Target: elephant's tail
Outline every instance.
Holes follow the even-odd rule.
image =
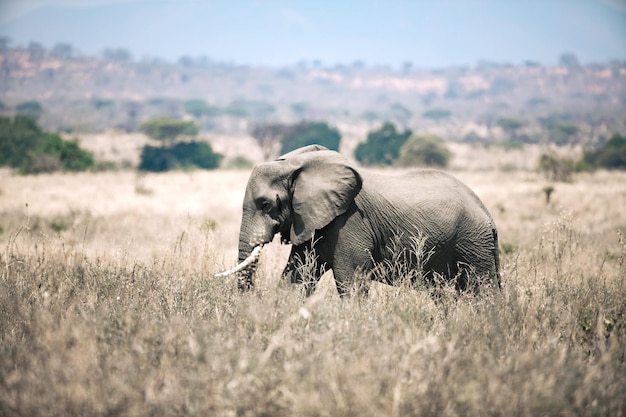
[[[494,244],[493,251],[495,266],[495,280],[497,284],[498,288],[501,288],[500,262],[499,255],[499,248],[498,235],[497,231],[495,227],[493,227],[492,232]]]

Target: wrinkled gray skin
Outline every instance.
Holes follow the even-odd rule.
[[[239,239],[239,263],[247,258],[254,247],[271,241],[276,233],[280,233],[283,242],[293,244],[284,275],[294,283],[302,283],[300,268],[306,252],[312,248],[317,258],[313,282],[306,282],[306,293],[311,294],[323,272],[332,269],[339,294],[343,296],[350,290],[355,275],[371,272],[375,265],[391,257],[390,246],[413,249],[415,236],[425,236],[424,251],[431,254],[423,266],[424,279],[434,282],[434,272],[455,283],[458,290],[466,290],[469,276],[476,276],[494,286],[500,286],[497,232],[491,216],[478,198],[468,187],[449,175],[435,170],[422,170],[393,176],[374,174],[354,167],[341,155],[318,145],[312,145],[291,152],[274,161],[255,166],[249,180],[243,204],[243,213]],[[243,290],[252,288],[255,263],[239,275],[239,287]],[[370,278],[393,284],[384,276],[370,274]],[[409,262],[417,261],[413,255]]]

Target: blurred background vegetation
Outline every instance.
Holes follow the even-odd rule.
[[[45,133],[31,116],[17,115],[13,119],[6,117],[0,117],[0,166],[7,166],[18,169],[22,173],[44,173],[62,170],[71,171],[81,171],[95,167],[93,155],[87,151],[80,148],[77,140],[65,140],[55,133]]]
[[[478,154],[485,145],[517,150],[531,144],[545,147],[537,167],[553,180],[566,180],[577,170],[602,168],[619,169],[625,167],[626,107],[626,62],[618,61],[581,65],[574,54],[562,54],[556,66],[545,66],[529,61],[519,65],[479,62],[474,66],[424,70],[408,65],[398,69],[382,66],[368,66],[360,61],[350,65],[325,66],[315,61],[279,68],[251,67],[213,61],[200,57],[183,56],[176,64],[156,59],[135,60],[125,48],[108,48],[99,56],[80,55],[71,44],[61,43],[48,49],[35,41],[26,46],[12,46],[10,40],[2,39],[0,53],[3,76],[0,81],[0,114],[3,123],[0,163],[28,173],[121,167],[90,155],[80,146],[89,135],[104,134],[112,138],[112,148],[120,148],[123,134],[143,134],[145,138],[139,162],[122,165],[151,171],[197,168],[246,167],[313,142],[341,152],[363,164],[375,166],[427,166],[446,167],[453,156],[450,146],[459,143],[473,146]],[[577,160],[564,161],[554,147],[579,149]]]

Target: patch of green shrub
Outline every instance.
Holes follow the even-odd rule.
[[[198,133],[198,128],[194,122],[176,119],[169,117],[156,117],[142,123],[139,128],[140,131],[154,139],[166,141],[172,141],[181,136],[196,136]]]
[[[199,118],[203,116],[207,116],[211,117],[216,116],[222,113],[222,111],[220,108],[207,104],[204,100],[198,99],[192,99],[184,102],[184,108],[187,113],[197,118]]]
[[[225,109],[225,113],[234,117],[247,117],[263,119],[268,117],[275,113],[276,109],[273,105],[265,101],[249,100],[235,100]]]
[[[605,143],[602,147],[596,150],[591,150],[584,153],[583,159],[581,165],[584,167],[614,169],[626,169],[626,136],[622,136],[618,134],[614,134],[610,140]]]
[[[12,119],[8,117],[0,117],[0,165],[16,168],[22,165],[29,152],[39,147],[45,135],[33,118],[22,115],[18,115]]]
[[[19,172],[23,174],[35,174],[50,173],[60,171],[63,169],[63,165],[60,159],[57,155],[53,155],[38,153],[29,155],[24,164],[20,167]]]
[[[140,161],[139,170],[157,172],[161,172],[176,169],[192,169],[196,168],[207,169],[213,169],[218,167],[222,158],[221,154],[213,152],[211,145],[205,142],[191,141],[189,142],[179,142],[168,146],[158,147],[148,145],[143,148]]]
[[[398,159],[401,147],[412,134],[411,130],[407,130],[403,132],[397,131],[394,123],[386,122],[378,129],[368,133],[366,141],[357,146],[354,153],[356,159],[360,162],[366,165],[391,165]]]
[[[432,109],[425,111],[422,115],[422,117],[431,119],[436,120],[440,120],[445,119],[451,116],[452,112],[449,110],[445,109],[441,109],[435,108],[436,109]]]
[[[32,117],[18,115],[13,119],[0,117],[0,165],[16,168],[23,174],[52,172],[61,170],[72,171],[80,171],[92,168],[95,163],[93,155],[89,152],[80,148],[77,140],[64,140],[59,135],[43,132]]]
[[[402,146],[399,153],[399,164],[402,166],[422,166],[443,167],[447,166],[452,154],[446,145],[443,139],[434,135],[412,135]]]
[[[336,129],[331,127],[325,122],[305,122],[307,121],[291,126],[284,134],[281,140],[281,153],[283,154],[307,145],[318,144],[324,146],[328,149],[338,151],[341,138],[340,132]]]
[[[81,171],[89,169],[95,165],[94,159],[91,153],[80,148],[77,140],[65,140],[56,134],[48,134],[46,140],[42,143],[41,147],[28,157],[26,163],[29,164],[29,159],[37,155],[44,155],[57,156],[62,165],[64,170],[71,171]]]
[[[43,112],[43,107],[39,102],[35,101],[27,101],[21,103],[17,105],[15,109],[17,114],[27,116],[37,121]]]
[[[572,141],[579,132],[580,128],[574,124],[561,122],[552,124],[549,128],[548,133],[550,141],[558,145],[564,145],[572,142]]]

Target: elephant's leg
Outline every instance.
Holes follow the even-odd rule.
[[[359,257],[359,260],[355,259],[349,259],[342,256],[337,256],[333,263],[333,273],[337,290],[341,297],[348,295],[352,292],[362,296],[368,296],[371,280],[371,275],[373,263],[369,257]]]
[[[349,235],[340,234],[335,247],[332,264],[333,273],[337,290],[341,298],[352,292],[362,296],[367,296],[372,277],[372,271],[374,264],[371,247],[367,245],[365,240],[359,240]]]
[[[302,245],[292,247],[288,262],[282,274],[284,280],[288,280],[293,284],[304,284],[304,290],[307,297],[313,294],[316,288],[317,283],[327,268],[326,263],[319,255],[309,241]]]
[[[498,289],[502,288],[501,287],[500,263],[499,256],[499,248],[498,235],[495,226],[492,230],[493,241],[493,245],[492,249],[494,262],[492,266],[490,274]]]
[[[468,238],[463,239],[457,242],[457,256],[459,263],[459,274],[457,281],[457,289],[462,291],[471,290],[477,290],[487,284],[499,288],[500,286],[497,232],[492,228],[482,227],[480,232],[472,235],[472,239]]]

